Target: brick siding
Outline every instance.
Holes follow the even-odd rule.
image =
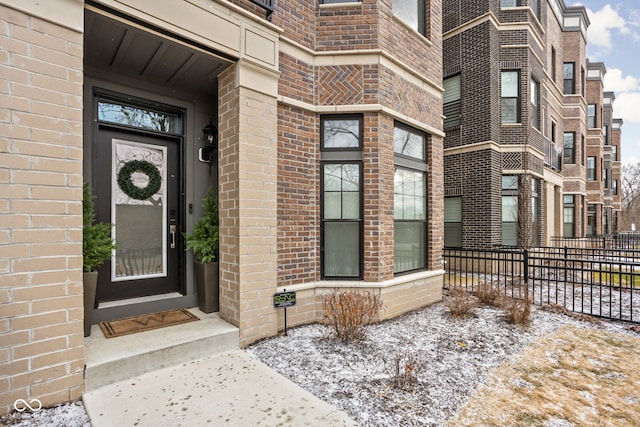
[[[0,363],[3,367],[0,379],[0,414],[10,411],[16,399],[40,399],[44,406],[79,398],[82,391],[84,362],[82,264],[82,66],[82,34],[0,5],[2,41],[0,91],[0,215],[2,226],[0,234]]]

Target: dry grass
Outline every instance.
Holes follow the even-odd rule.
[[[447,300],[445,299],[444,303],[449,310],[452,317],[457,318],[466,318],[474,315],[475,311],[479,304],[477,298],[463,288],[461,287],[455,287],[449,291]]]
[[[531,319],[531,313],[532,305],[531,301],[527,296],[523,299],[507,298],[501,298],[500,307],[506,320],[513,324],[521,326],[529,326]]]
[[[476,296],[481,304],[486,304],[492,306],[499,306],[500,304],[502,293],[499,287],[499,284],[489,283],[482,283],[477,287]]]
[[[590,329],[567,326],[555,333],[537,341],[516,358],[492,371],[485,386],[478,388],[456,418],[447,423],[451,426],[536,426],[559,425],[602,426],[624,426],[637,425],[640,415],[640,339],[622,334],[611,333],[596,329]]]

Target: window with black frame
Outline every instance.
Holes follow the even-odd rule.
[[[443,113],[445,117],[443,125],[446,130],[461,125],[461,78],[460,74],[458,74],[444,79],[443,84],[444,89],[443,98]]]
[[[587,180],[591,181],[595,181],[596,179],[596,158],[591,156],[587,157]]]
[[[444,200],[444,243],[445,247],[455,247],[457,248],[462,247],[462,196],[456,196],[454,197],[446,197]]]
[[[427,238],[427,188],[426,175],[427,167],[426,151],[427,135],[403,124],[396,123],[394,130],[394,150],[395,158],[394,193],[394,273],[402,273],[426,268],[427,250],[426,244]]]
[[[567,95],[570,94],[575,94],[575,63],[563,63],[563,93]]]
[[[588,104],[587,109],[587,120],[588,128],[595,128],[597,127],[596,114],[596,104]]]
[[[392,10],[394,15],[405,23],[410,27],[421,34],[427,36],[426,28],[427,28],[426,16],[427,0],[392,0]]]
[[[348,116],[322,116],[321,121],[321,157],[322,161],[321,174],[321,255],[322,275],[323,279],[362,279],[362,251],[363,219],[362,196],[362,144],[363,120],[361,115],[350,115]]]
[[[596,234],[596,205],[594,204],[588,204],[587,215],[587,236],[590,237],[594,237]]]
[[[568,195],[564,195],[564,214],[563,237],[574,237],[575,221],[575,206],[574,195],[570,194]]]
[[[520,92],[519,71],[515,70],[501,71],[501,120],[503,124],[514,123],[520,123]]]
[[[518,176],[510,175],[502,176],[502,246],[517,246],[518,242],[518,185],[519,187]]]
[[[531,78],[530,85],[531,112],[530,114],[531,124],[535,129],[540,129],[540,102],[539,104],[540,95],[539,82],[533,78]]]
[[[564,154],[563,163],[568,164],[575,164],[575,132],[564,132]]]

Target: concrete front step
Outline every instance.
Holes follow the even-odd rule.
[[[188,310],[199,317],[199,321],[108,339],[105,338],[98,325],[93,325],[91,335],[85,339],[85,376],[84,391],[89,392],[108,385],[135,377],[145,373],[176,365],[239,348],[239,329],[220,319],[218,313],[206,314],[196,309]]]

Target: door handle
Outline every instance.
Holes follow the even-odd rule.
[[[170,248],[173,249],[176,247],[176,225],[170,225],[170,237],[171,239],[170,244]]]

